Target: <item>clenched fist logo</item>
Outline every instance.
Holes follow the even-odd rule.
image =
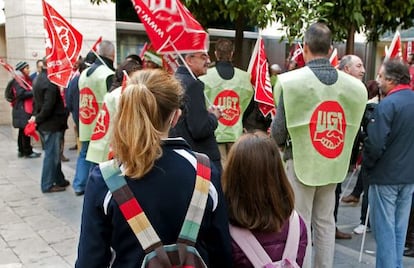
[[[339,156],[343,150],[346,125],[346,121],[344,111],[338,102],[332,101],[327,101],[320,104],[315,110],[312,115],[309,128],[310,128],[310,138],[315,149],[322,155],[328,158],[335,158]]]

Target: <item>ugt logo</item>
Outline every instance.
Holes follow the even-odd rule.
[[[214,105],[219,106],[222,110],[222,116],[219,120],[220,123],[226,126],[231,126],[235,125],[238,121],[241,113],[240,108],[240,99],[238,94],[234,90],[230,89],[224,89],[218,94],[214,100]]]
[[[110,119],[110,114],[107,107],[105,103],[102,106],[101,110],[99,112],[94,130],[91,137],[91,140],[98,140],[104,137],[108,131]]]
[[[82,123],[86,125],[90,125],[95,119],[98,114],[99,110],[99,107],[95,95],[91,89],[87,87],[80,89],[80,100],[79,115],[79,119]]]
[[[310,130],[310,138],[315,149],[322,155],[328,158],[336,158],[341,154],[344,146],[344,140],[346,128],[346,120],[344,110],[337,101],[325,101],[318,106],[314,111],[311,117],[309,128]]]

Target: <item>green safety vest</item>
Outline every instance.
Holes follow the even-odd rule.
[[[87,153],[86,160],[96,163],[100,163],[108,160],[108,156],[110,149],[110,140],[111,134],[113,130],[113,120],[115,115],[118,108],[119,101],[121,94],[121,86],[112,91],[105,95],[103,104],[98,116],[97,123],[94,130],[93,134],[92,134]]]
[[[219,106],[223,112],[223,116],[218,121],[218,126],[215,132],[216,139],[218,143],[235,142],[242,134],[243,130],[242,121],[243,113],[247,108],[253,95],[254,91],[250,81],[250,76],[248,73],[237,68],[234,68],[235,73],[232,79],[228,80],[224,80],[218,73],[216,68],[210,68],[204,76],[198,78],[205,83],[205,95],[211,104]]]
[[[99,112],[101,108],[104,97],[107,92],[107,86],[106,81],[107,77],[115,73],[110,69],[104,65],[100,65],[90,76],[87,77],[87,73],[89,69],[84,70],[81,74],[79,80],[79,88],[80,92],[79,101],[79,141],[90,141],[91,136],[95,127]]]
[[[311,186],[318,186],[342,182],[347,174],[352,149],[355,137],[359,129],[367,99],[367,90],[361,81],[338,70],[338,81],[332,85],[325,85],[317,79],[309,67],[305,67],[300,69],[280,75],[277,84],[282,90],[286,117],[286,124],[291,139],[294,165],[296,176],[303,184]]]

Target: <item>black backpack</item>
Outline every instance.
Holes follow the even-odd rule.
[[[14,86],[13,88],[14,80],[15,79],[13,79],[9,81],[5,89],[4,93],[4,97],[8,102],[13,103],[14,103],[16,99],[16,94]]]

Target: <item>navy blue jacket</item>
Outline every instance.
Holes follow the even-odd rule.
[[[162,157],[156,161],[151,171],[138,180],[127,179],[128,184],[160,238],[164,244],[174,244],[177,240],[195,186],[196,171],[190,162],[176,151],[180,150],[192,154],[184,140],[180,139],[168,139],[163,146]],[[78,252],[78,257],[75,267],[80,268],[108,267],[111,256],[111,246],[117,254],[112,268],[121,268],[140,267],[145,254],[133,232],[126,221],[114,199],[110,200],[107,206],[107,214],[104,213],[104,202],[108,189],[102,177],[100,170],[97,166],[91,173],[86,187]],[[225,203],[217,170],[213,167],[211,180],[217,192],[218,203],[214,202],[210,193],[200,229],[196,247],[208,267],[231,267],[231,241],[228,228],[227,208]],[[214,203],[218,206],[213,209]]]
[[[390,185],[403,184],[414,184],[414,167],[413,163],[414,157],[414,92],[409,88],[397,91],[390,94],[383,99],[378,105],[374,112],[373,118],[369,123],[367,129],[368,138],[366,139],[363,157],[363,162],[366,168],[370,184]]]
[[[194,79],[185,66],[180,66],[174,75],[180,80],[185,92],[185,103],[183,109],[183,113],[175,128],[170,131],[170,137],[183,137],[189,144],[194,151],[207,154],[212,161],[221,167],[220,160],[220,154],[214,132],[218,125],[218,121],[214,114],[207,112],[204,91],[204,83],[198,79]]]

